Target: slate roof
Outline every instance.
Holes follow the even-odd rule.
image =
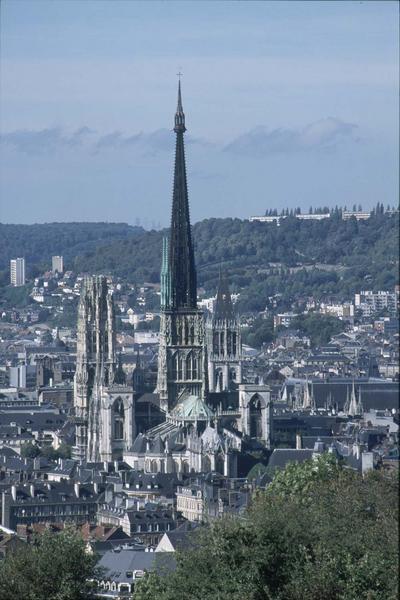
[[[180,482],[176,474],[164,474],[160,473],[154,474],[135,471],[132,470],[127,473],[127,479],[126,483],[129,483],[130,487],[137,490],[137,492],[152,491],[159,490],[165,497],[174,497],[175,489]]]
[[[144,393],[138,398],[136,402],[140,404],[145,403],[150,403],[158,407],[160,406],[160,401],[159,394],[155,393]]]
[[[309,449],[288,449],[274,449],[272,453],[268,463],[268,467],[277,468],[284,469],[288,463],[301,463],[312,458],[313,450]]]
[[[161,438],[158,434],[152,441],[151,439],[150,448],[147,454],[161,454],[165,452],[165,447],[164,443]]]
[[[131,451],[137,453],[145,453],[146,451],[147,444],[147,440],[146,436],[141,433],[139,433],[135,439],[133,443]]]
[[[356,393],[361,388],[362,401],[364,410],[378,409],[379,410],[399,408],[399,382],[393,382],[382,379],[355,378],[355,383]],[[343,410],[346,401],[347,391],[351,392],[353,379],[332,378],[324,381],[314,379],[309,383],[312,383],[314,396],[317,408],[324,408],[327,401],[331,400],[333,404],[337,404],[339,411]],[[304,380],[295,380],[291,378],[285,382],[288,393],[294,393],[295,382],[304,382]]]
[[[184,522],[182,525],[175,529],[164,533],[163,537],[167,537],[169,540],[174,550],[181,550],[188,549],[194,546],[193,532],[197,529],[199,525],[198,523]]]
[[[63,414],[59,414],[52,412],[47,412],[33,411],[29,413],[15,412],[6,412],[0,411],[0,425],[9,425],[12,423],[31,431],[46,430],[57,430],[62,428],[67,419],[67,416]]]
[[[105,571],[102,579],[109,579],[118,583],[127,582],[131,583],[133,577],[127,576],[127,572],[150,570],[155,562],[155,553],[145,552],[141,550],[120,550],[116,549],[104,553],[97,566]]]
[[[71,502],[82,502],[86,503],[91,502],[96,503],[99,495],[94,492],[93,486],[89,485],[79,485],[79,498],[75,495],[74,484],[65,482],[47,482],[46,484],[34,482],[35,495],[34,499],[30,493],[30,485],[21,485],[17,486],[17,504],[21,503],[26,504],[37,504],[40,497],[40,502],[44,504],[58,504],[66,501]]]

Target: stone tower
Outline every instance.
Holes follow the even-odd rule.
[[[74,401],[76,428],[76,442],[73,455],[76,459],[91,462],[111,460],[121,455],[124,449],[128,448],[132,443],[134,431],[133,408],[133,392],[126,384],[122,369],[118,367],[115,349],[115,316],[112,296],[109,292],[106,279],[101,276],[84,278],[78,312],[77,343],[77,359],[74,383]]]
[[[175,406],[182,393],[196,396],[204,400],[208,393],[204,318],[203,313],[197,307],[197,283],[189,211],[189,206],[184,148],[185,117],[182,106],[181,85],[179,80],[177,110],[175,116],[176,147],[171,222],[169,240],[163,242],[163,257],[161,275],[161,315],[157,391],[160,396],[161,408],[167,412]]]
[[[235,389],[242,381],[242,357],[241,334],[239,321],[235,315],[227,279],[221,271],[214,312],[212,316],[207,323],[208,372],[210,392],[218,392]]]

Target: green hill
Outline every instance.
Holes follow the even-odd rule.
[[[51,268],[51,256],[59,254],[64,256],[67,268],[71,267],[71,263],[77,256],[94,249],[98,246],[112,241],[129,238],[143,232],[142,228],[130,226],[124,223],[108,223],[73,222],[69,223],[51,223],[28,225],[0,224],[0,270],[8,270],[10,259],[18,256],[26,258],[28,268],[33,265],[42,266],[46,264]]]
[[[339,214],[321,221],[303,221],[290,216],[279,224],[253,222],[237,219],[207,219],[195,224],[193,228],[199,285],[204,287],[209,294],[215,292],[220,266],[227,271],[234,291],[241,291],[241,310],[263,310],[269,296],[279,293],[284,306],[294,299],[311,295],[319,297],[329,295],[342,300],[360,289],[391,289],[398,281],[398,237],[399,213],[373,215],[369,220],[358,222],[354,219],[343,221]],[[10,256],[25,256],[29,265],[50,265],[51,254],[64,254],[66,266],[78,272],[99,273],[111,273],[137,283],[159,281],[162,238],[168,231],[147,231],[124,224],[92,223],[54,223],[39,225],[0,225],[0,268],[7,269]]]
[[[241,291],[242,310],[262,310],[268,297],[280,292],[285,302],[302,295],[331,295],[344,299],[361,288],[384,289],[392,288],[398,280],[398,215],[376,215],[365,221],[343,221],[339,216],[321,221],[302,221],[290,216],[279,225],[245,221],[238,219],[208,219],[195,224],[193,228],[198,276],[198,283],[209,292],[215,292],[220,266],[227,270],[233,289]],[[153,232],[103,245],[75,259],[75,268],[79,270],[111,272],[137,282],[158,282],[161,257],[161,239],[167,232]]]

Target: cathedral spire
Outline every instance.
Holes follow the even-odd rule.
[[[169,308],[174,309],[186,308],[197,309],[197,290],[196,275],[190,221],[184,146],[185,118],[182,105],[181,84],[179,79],[177,110],[175,116],[176,147],[173,192],[172,212],[169,245],[170,291]]]
[[[232,302],[227,278],[224,273],[220,269],[219,277],[219,281],[214,312],[214,319],[229,320],[235,320],[235,315]]]
[[[178,89],[178,97],[177,108],[175,116],[175,124],[174,131],[177,133],[181,131],[184,132],[186,131],[185,124],[185,116],[183,110],[182,104],[181,89],[181,83],[179,78]]]

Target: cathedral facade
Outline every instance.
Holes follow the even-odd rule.
[[[106,277],[86,277],[83,283],[78,311],[77,350],[77,362],[74,383],[74,404],[76,431],[73,455],[78,460],[89,462],[109,461],[122,456],[123,451],[132,445],[134,434],[133,394],[131,388],[126,385],[125,376],[116,358],[115,343],[115,318],[113,300],[108,288]]]

